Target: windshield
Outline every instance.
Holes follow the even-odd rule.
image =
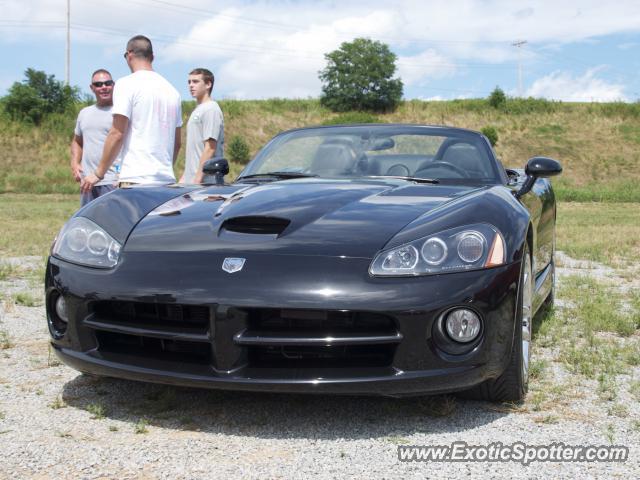
[[[497,169],[497,163],[484,139],[478,133],[448,128],[389,125],[367,125],[304,129],[284,133],[274,138],[243,171],[240,177],[257,176],[269,174],[279,174],[284,177],[309,176],[328,178],[386,177],[412,177],[450,183],[499,183],[500,179]]]

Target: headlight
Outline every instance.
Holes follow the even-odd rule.
[[[65,224],[52,247],[52,255],[68,261],[84,265],[109,268],[114,266],[118,263],[121,245],[99,226],[86,218],[82,217],[75,217]]]
[[[370,267],[370,274],[376,276],[409,276],[424,275],[486,268],[504,264],[506,260],[505,242],[500,232],[494,227],[488,224],[476,224],[447,230],[398,247],[380,252],[373,261]]]

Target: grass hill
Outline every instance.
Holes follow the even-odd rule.
[[[507,167],[522,167],[528,158],[537,155],[549,156],[562,161],[565,173],[554,182],[560,199],[571,200],[640,201],[640,123],[640,104],[611,103],[607,104],[554,102],[530,99],[509,99],[503,108],[495,109],[484,99],[439,102],[407,101],[394,113],[375,115],[355,112],[339,115],[324,109],[317,100],[294,100],[272,99],[260,101],[223,100],[220,104],[225,116],[225,134],[227,142],[235,135],[241,136],[248,143],[252,155],[274,135],[283,130],[303,126],[357,121],[400,122],[457,126],[478,130],[487,126],[496,127],[499,137],[495,150]],[[40,126],[20,124],[0,115],[0,192],[63,193],[76,193],[79,187],[71,178],[69,167],[69,146],[75,121],[75,112],[49,116]],[[185,102],[183,106],[185,120],[194,108],[194,102]],[[231,163],[231,177],[239,173],[243,165]],[[180,156],[176,174],[181,174],[184,162],[184,150]]]

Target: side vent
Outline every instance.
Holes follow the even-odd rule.
[[[254,216],[244,216],[232,218],[225,220],[221,227],[221,231],[225,230],[231,232],[249,234],[280,235],[287,227],[291,220],[274,217]]]

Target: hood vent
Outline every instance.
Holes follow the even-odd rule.
[[[220,229],[225,231],[247,234],[279,235],[285,230],[290,223],[290,220],[276,217],[252,216],[245,216],[241,217],[236,217],[225,220]]]

